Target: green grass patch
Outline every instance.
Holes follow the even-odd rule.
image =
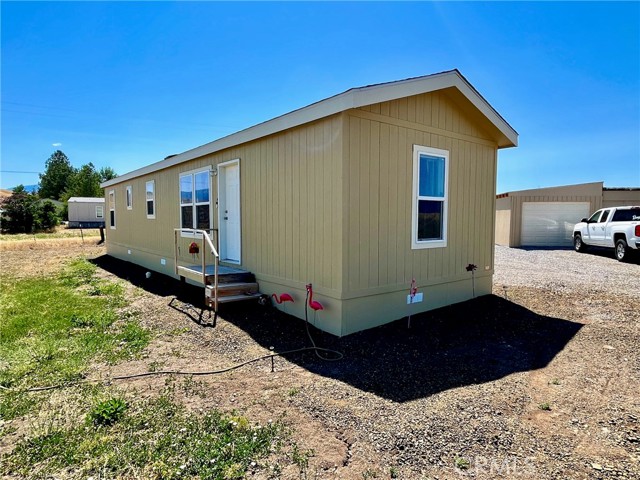
[[[288,432],[280,422],[269,423],[263,426],[253,425],[243,416],[225,415],[216,410],[198,414],[188,411],[174,400],[172,390],[168,388],[159,398],[140,400],[132,396],[132,401],[125,401],[122,397],[114,396],[87,407],[86,420],[76,421],[75,425],[61,425],[51,422],[30,437],[19,441],[11,454],[3,456],[0,465],[0,474],[38,478],[57,477],[72,469],[74,478],[86,478],[92,476],[103,478],[172,478],[230,479],[243,478],[248,469],[266,468],[266,459],[271,453],[279,451]]]
[[[20,392],[32,387],[72,382],[82,378],[90,361],[100,360],[112,363],[137,356],[148,344],[151,335],[133,318],[121,319],[116,308],[126,305],[122,285],[95,278],[96,267],[85,260],[77,260],[68,265],[58,276],[29,278],[16,280],[4,278],[0,281],[0,333],[0,384],[15,391],[0,391],[0,419],[7,420],[26,413],[35,408],[42,400],[42,395]]]

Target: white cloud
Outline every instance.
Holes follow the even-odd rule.
[[[57,147],[63,146],[62,145],[62,143],[56,142],[58,143],[53,143],[52,146]]]

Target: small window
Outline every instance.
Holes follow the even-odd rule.
[[[101,204],[100,206],[96,206],[96,218],[100,218],[100,219],[104,218],[104,208]]]
[[[127,210],[132,210],[132,186],[127,186],[126,189],[126,204]]]
[[[211,227],[210,214],[210,169],[208,169],[180,175],[179,181],[180,195],[180,212],[181,228],[192,229],[199,229],[209,231]]]
[[[449,151],[414,145],[413,160],[413,177],[412,224],[412,249],[443,247],[447,246],[448,184],[448,171]]]
[[[116,224],[115,201],[115,190],[111,190],[108,195],[109,199],[109,225],[111,229],[115,229],[116,228]]]
[[[146,202],[147,218],[155,218],[155,181],[147,181],[146,184]]]

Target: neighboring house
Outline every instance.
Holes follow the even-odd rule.
[[[497,244],[513,247],[526,246],[562,246],[571,247],[573,243],[572,234],[574,225],[598,209],[604,207],[640,204],[640,188],[604,188],[602,182],[580,184],[509,192],[497,195],[496,206],[496,227],[495,240]]]
[[[105,226],[105,199],[93,197],[70,197],[68,200],[68,212],[69,228],[96,228]]]
[[[336,335],[346,335],[409,315],[472,298],[471,275],[465,267],[476,264],[475,294],[490,294],[492,287],[497,149],[516,146],[518,134],[456,70],[428,76],[356,88],[183,153],[175,155],[103,183],[107,202],[107,252],[111,255],[175,277],[182,276],[186,264],[198,264],[202,257],[202,238],[180,233],[174,245],[174,227],[211,229],[221,257],[221,265],[253,272],[263,294],[290,292],[296,302],[286,304],[286,312],[304,319],[305,284],[313,282],[315,298],[325,309],[308,315],[317,327]],[[406,305],[410,286],[414,277],[424,301]],[[198,242],[200,253],[189,253],[191,242]]]

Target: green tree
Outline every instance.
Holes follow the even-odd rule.
[[[110,167],[104,167],[99,170],[100,181],[103,182],[110,180],[116,177],[117,177],[117,173]]]
[[[49,200],[44,200],[39,203],[36,215],[35,227],[39,230],[50,230],[59,224],[59,220],[58,210],[55,204]]]
[[[103,192],[100,186],[101,180],[100,173],[96,171],[94,166],[91,162],[85,165],[84,165],[73,174],[69,180],[67,187],[63,195],[64,202],[66,201],[71,197],[103,197]]]
[[[2,202],[2,229],[11,233],[31,233],[34,229],[38,213],[38,196],[29,193],[24,189],[23,185],[20,185],[13,190],[13,194]]]
[[[70,178],[74,175],[75,171],[68,158],[62,151],[56,150],[45,163],[45,173],[40,175],[39,194],[41,198],[49,198],[59,200],[63,194],[68,185]]]

